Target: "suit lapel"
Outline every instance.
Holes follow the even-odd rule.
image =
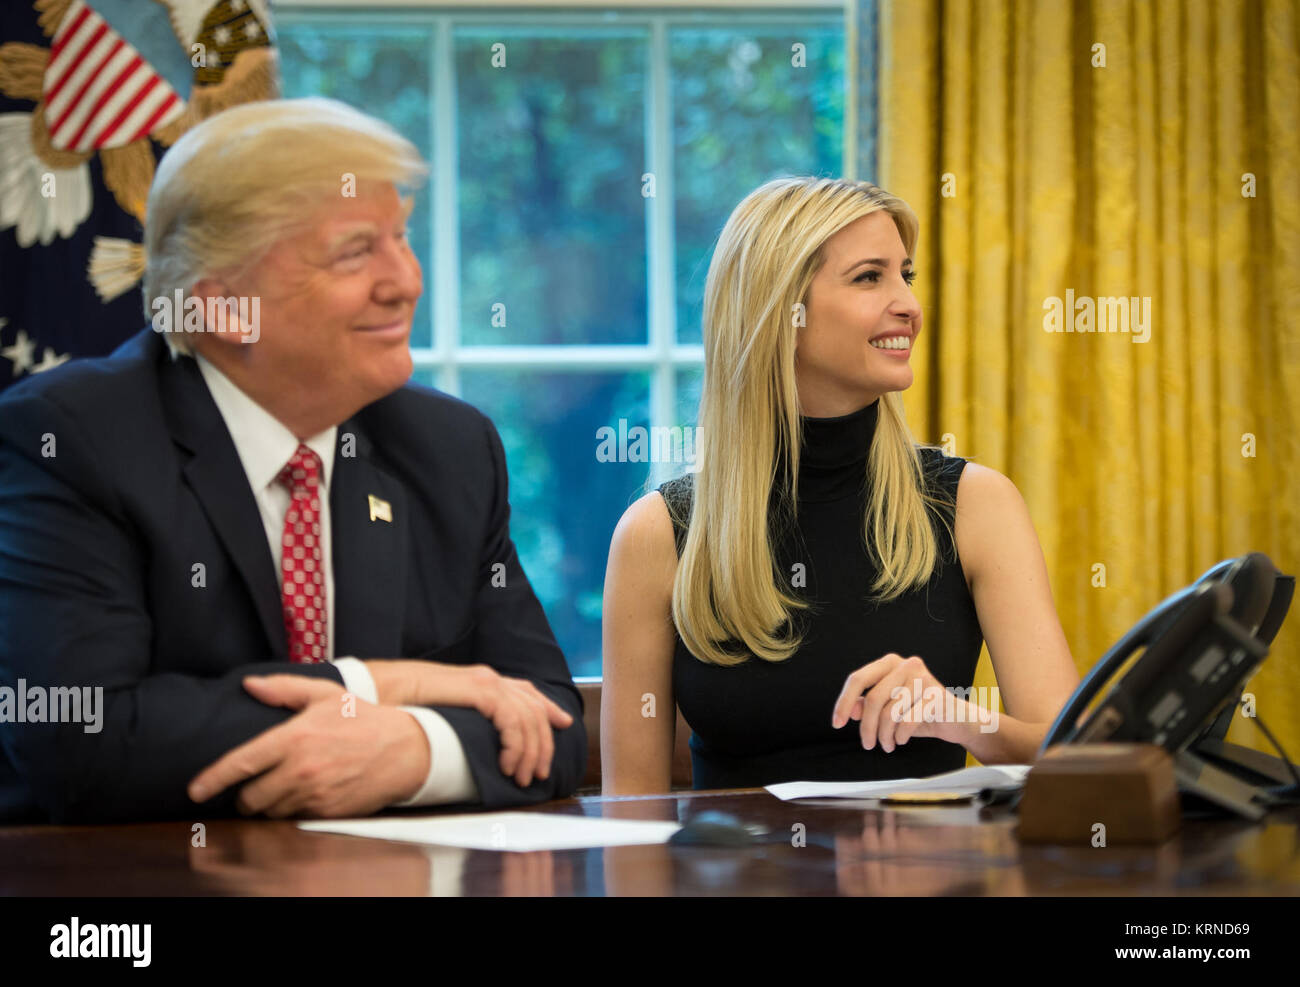
[[[174,440],[193,453],[183,472],[248,589],[273,660],[288,660],[278,580],[258,507],[233,442],[194,359],[160,357],[161,394]]]
[[[407,578],[405,549],[411,534],[404,485],[374,462],[372,445],[355,418],[339,426],[339,439],[330,486],[330,504],[332,527],[332,553],[335,590],[335,655],[365,658],[400,658]]]

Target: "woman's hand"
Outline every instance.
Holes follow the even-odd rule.
[[[919,656],[904,658],[893,652],[862,667],[848,676],[833,711],[832,726],[839,730],[851,720],[859,721],[863,749],[871,750],[878,740],[883,751],[890,752],[914,737],[931,737],[950,741],[949,722],[978,722],[979,711],[948,691],[933,675]],[[935,703],[938,703],[939,715],[935,716]]]

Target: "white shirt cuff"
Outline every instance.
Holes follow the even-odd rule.
[[[458,736],[445,718],[432,709],[415,706],[400,706],[402,710],[412,715],[425,731],[430,751],[430,767],[428,775],[421,789],[411,798],[394,804],[401,807],[459,803],[479,801],[479,794]]]
[[[340,673],[346,691],[372,704],[378,704],[377,689],[372,675],[364,662],[354,657],[336,658],[333,663]]]

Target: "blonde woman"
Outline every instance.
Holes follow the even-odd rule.
[[[870,183],[788,177],[767,183],[740,202],[720,235],[707,278],[704,312],[705,373],[700,412],[700,469],[641,498],[628,509],[613,534],[603,600],[602,782],[607,795],[669,791],[676,703],[690,726],[695,788],[747,787],[800,779],[849,780],[922,776],[960,768],[968,751],[984,763],[1027,763],[1079,679],[1051,597],[1042,551],[1023,500],[1012,482],[995,471],[914,442],[905,420],[900,392],[910,386],[923,313],[911,288],[918,223],[907,204]],[[1006,713],[968,693],[983,640],[988,643]]]

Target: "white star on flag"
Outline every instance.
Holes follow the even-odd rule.
[[[31,374],[40,373],[54,368],[61,365],[70,359],[70,354],[57,355],[51,347],[45,347],[42,362],[31,367]]]
[[[15,343],[8,347],[0,349],[0,357],[10,360],[13,365],[12,375],[15,379],[33,366],[35,341],[29,338],[24,330],[19,330]]]

